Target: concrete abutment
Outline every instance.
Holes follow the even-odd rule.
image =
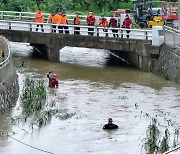
[[[166,79],[169,80],[173,81],[177,83],[180,83],[180,49],[178,48],[174,48],[174,47],[169,45],[163,44],[160,49],[160,55],[158,61],[157,61],[155,69],[154,68],[153,73]]]
[[[158,60],[154,58],[153,58],[148,54],[144,54],[144,55],[140,53],[136,52],[119,51],[117,51],[111,50],[110,52],[111,52],[116,55],[116,59],[117,58],[121,61],[122,61],[127,64],[130,64],[141,70],[146,71],[152,71],[155,66],[155,64],[154,63]]]

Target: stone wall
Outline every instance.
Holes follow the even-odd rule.
[[[19,88],[17,75],[14,67],[13,64],[11,56],[11,52],[10,50],[9,43],[5,38],[0,36],[0,47],[5,53],[5,59],[4,61],[0,63],[0,99],[0,114],[1,114],[6,110],[14,106],[16,103],[18,96],[19,92]]]
[[[19,93],[18,79],[16,74],[13,74],[15,75],[11,76],[4,81],[4,82],[0,84],[0,114],[1,114],[6,110],[14,106],[15,106]]]
[[[177,83],[180,83],[180,49],[176,48],[173,48],[173,46],[163,44],[160,48],[160,56],[157,62],[154,70],[152,71],[156,74],[165,78],[165,79],[173,81]]]

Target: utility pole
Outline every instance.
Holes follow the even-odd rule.
[[[178,0],[178,28],[180,31],[180,0]]]

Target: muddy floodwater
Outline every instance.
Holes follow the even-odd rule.
[[[31,56],[31,47],[27,44],[10,43],[16,63],[20,87],[20,93],[22,93],[23,81],[26,75],[44,80],[48,91],[48,100],[54,102],[57,107],[68,112],[70,116],[64,119],[53,116],[50,123],[40,128],[33,126],[29,123],[22,120],[15,124],[12,119],[21,115],[20,98],[14,108],[0,116],[0,154],[39,154],[43,153],[66,154],[84,154],[88,153],[99,154],[145,154],[143,147],[143,141],[146,136],[146,132],[152,118],[156,118],[159,124],[162,138],[167,127],[171,134],[170,144],[173,144],[174,130],[180,128],[180,85],[179,85],[156,76],[148,72],[143,72],[135,68],[127,66],[117,66],[107,65],[108,53],[107,51],[92,49],[64,47],[61,51],[60,58],[62,62],[58,63],[49,62],[48,60],[36,58]],[[58,74],[59,88],[52,92],[48,88],[48,80],[45,74],[51,70]],[[101,129],[109,117],[113,118],[113,122],[119,126],[119,129],[111,131]]]

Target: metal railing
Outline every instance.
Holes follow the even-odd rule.
[[[7,77],[8,73],[10,73],[11,61],[11,56],[10,47],[8,42],[5,38],[0,36],[0,49],[2,53],[3,51],[5,56],[2,60],[1,62],[0,60],[0,83],[2,83]],[[2,56],[1,54],[0,56]]]
[[[58,33],[61,31],[65,34],[68,30],[68,34],[75,34],[75,31],[80,33],[80,35],[88,35],[89,32],[90,32],[95,36],[105,37],[107,33],[108,37],[114,37],[113,33],[114,34],[120,38],[126,38],[128,34],[129,36],[130,37],[128,38],[133,39],[152,40],[152,31],[150,30],[133,29],[117,28],[113,28],[107,27],[106,30],[108,31],[104,32],[103,30],[105,29],[102,27],[92,26],[76,25],[62,25],[46,23],[40,23],[38,24],[43,25],[43,33],[52,33],[53,30],[56,30],[56,33]],[[5,29],[16,30],[27,31],[36,32],[37,24],[39,23],[34,22],[16,21],[4,20],[0,20],[0,29]],[[42,32],[41,27],[40,25],[38,28],[38,32]],[[116,34],[112,32],[112,30],[117,30]],[[92,31],[88,31],[88,30],[90,28],[94,30]],[[81,30],[77,30],[77,27],[81,28],[79,29]],[[127,35],[127,31],[130,31],[129,35],[128,33]],[[69,29],[64,29],[64,26],[67,28]]]
[[[166,26],[164,26],[164,40],[165,44],[173,46],[175,48],[180,48],[180,30],[177,30],[173,28]]]
[[[0,19],[3,20],[15,20],[30,21],[35,21],[35,12],[25,12],[9,11],[0,11]],[[73,24],[74,19],[75,15],[67,15],[69,23],[72,24]],[[86,18],[87,16],[80,15],[81,22],[82,26],[84,24],[86,24]],[[49,13],[43,13],[44,21],[45,22],[47,22],[48,16],[51,14]],[[98,21],[99,21],[100,17],[101,16],[96,16],[96,25]],[[108,21],[110,18],[111,17],[107,17]]]

